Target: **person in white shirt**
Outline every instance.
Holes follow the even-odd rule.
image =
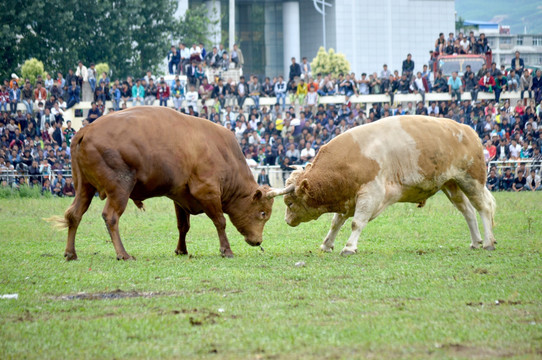
[[[420,93],[422,97],[422,102],[425,102],[425,88],[423,82],[423,78],[421,72],[417,71],[417,76],[410,86],[411,90],[413,90],[415,94]]]
[[[315,150],[311,147],[311,143],[309,142],[307,142],[304,149],[301,151],[300,156],[301,161],[306,163],[312,161],[312,160],[315,156]]]
[[[195,112],[198,108],[197,104],[198,98],[198,93],[193,85],[189,86],[189,90],[186,94],[186,101],[187,113],[188,111],[188,107],[191,105]]]
[[[512,139],[512,143],[509,147],[510,153],[510,158],[511,160],[515,160],[519,159],[521,150],[522,149],[521,145],[517,143],[516,139]]]
[[[77,83],[81,88],[82,90],[82,83],[88,81],[88,77],[87,68],[83,65],[82,61],[79,61],[78,64],[75,75],[76,75],[77,79]]]

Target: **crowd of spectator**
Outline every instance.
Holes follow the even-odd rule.
[[[65,78],[59,71],[55,80],[48,74],[45,79],[38,77],[35,84],[14,74],[10,81],[5,80],[0,93],[0,135],[0,174],[3,186],[19,187],[25,184],[38,187],[57,196],[74,196],[72,180],[63,176],[70,170],[70,140],[76,134],[69,121],[64,121],[64,112],[81,100],[82,85],[88,81],[93,97],[92,107],[83,122],[84,127],[105,113],[119,110],[128,106],[160,104],[194,116],[198,116],[226,127],[234,133],[250,167],[280,165],[286,178],[293,165],[311,162],[321,147],[335,137],[354,127],[376,121],[386,116],[414,114],[449,118],[472,127],[478,134],[483,144],[487,162],[498,160],[505,165],[491,169],[487,186],[492,190],[540,189],[540,176],[542,136],[539,127],[542,110],[542,76],[539,70],[533,77],[526,71],[518,52],[509,71],[496,69],[496,64],[475,74],[468,69],[461,78],[456,72],[446,79],[441,72],[432,73],[432,62],[439,53],[483,53],[489,51],[483,36],[467,38],[451,33],[447,41],[441,33],[428,63],[422,66],[423,71],[414,72],[416,64],[409,53],[402,63],[402,69],[391,72],[385,64],[379,74],[331,74],[313,74],[307,58],[303,57],[300,63],[292,57],[288,76],[266,77],[261,82],[258,76],[240,77],[237,83],[230,78],[209,77],[209,71],[242,68],[244,61],[241,49],[236,45],[228,52],[221,45],[207,52],[202,44],[172,46],[168,56],[168,70],[173,80],[157,77],[149,70],[143,77],[110,80],[107,73],[97,74],[93,63],[87,68],[80,61],[75,70],[69,69]],[[360,94],[388,94],[390,102],[372,104],[371,109],[364,109],[361,103],[351,103],[351,96]],[[428,107],[423,99],[427,92],[450,92],[453,101],[430,102]],[[514,106],[508,100],[502,101],[497,93],[525,89],[526,98],[521,97]],[[396,103],[393,95],[398,93],[419,93],[423,97],[421,102]],[[319,103],[320,96],[345,95],[344,102],[326,105]],[[476,96],[479,91],[496,93],[494,100],[478,101]],[[261,97],[276,98],[275,104],[269,107],[260,105]],[[461,100],[461,93],[470,91],[473,100]],[[18,101],[24,104],[26,112],[17,109]],[[519,165],[526,160],[530,161],[527,167]],[[180,75],[186,75],[186,81],[181,81]],[[245,104],[250,97],[253,105]],[[104,108],[110,100],[111,108]]]

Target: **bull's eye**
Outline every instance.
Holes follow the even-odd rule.
[[[291,202],[286,205],[289,207],[290,207],[294,204]]]
[[[266,213],[262,211],[261,213],[261,217],[264,218],[265,218],[266,214]]]

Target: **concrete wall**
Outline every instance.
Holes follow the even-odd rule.
[[[401,65],[407,54],[411,52],[415,65],[415,70],[421,70],[423,64],[429,60],[429,51],[433,48],[435,40],[440,32],[448,33],[455,30],[455,0],[381,0],[379,1],[338,1],[334,3],[335,17],[341,20],[336,22],[336,51],[344,53],[351,64],[352,70],[358,74],[362,72],[371,73],[375,71],[380,72],[383,63],[387,63],[390,70],[401,70]]]

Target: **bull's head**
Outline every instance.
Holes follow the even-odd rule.
[[[285,220],[287,224],[294,227],[298,225],[302,222],[310,221],[318,218],[322,213],[319,209],[308,205],[307,201],[310,188],[309,181],[301,176],[307,170],[308,170],[311,164],[308,164],[305,170],[301,167],[295,167],[297,168],[286,181],[286,187],[282,189],[275,189],[267,193],[267,198],[272,198],[276,196],[284,195],[284,201],[287,207],[286,206]]]
[[[257,246],[261,244],[263,240],[263,232],[264,226],[271,216],[274,199],[266,195],[270,192],[269,186],[260,186],[249,196],[242,199],[229,211],[230,219],[239,232],[244,236],[247,243],[252,246]]]

